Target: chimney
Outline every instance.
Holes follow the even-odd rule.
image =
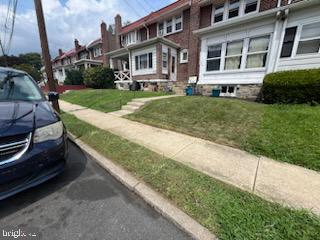
[[[120,34],[122,27],[122,20],[120,15],[118,13],[115,18],[115,27],[116,43],[116,47],[117,49],[121,48]]]
[[[57,50],[59,51],[59,56],[62,56],[63,54],[63,53],[62,49]]]
[[[75,49],[78,50],[81,46],[80,47],[78,39],[75,39],[74,41]]]
[[[110,51],[109,46],[109,41],[110,41],[108,32],[107,31],[107,26],[105,22],[103,20],[100,26],[101,33],[102,45],[102,50],[103,54],[108,53]],[[109,57],[107,56],[103,56],[103,64],[108,67],[109,65]]]

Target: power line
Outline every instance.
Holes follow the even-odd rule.
[[[151,3],[147,1],[149,0],[143,0],[143,2],[147,5],[148,5],[151,10],[152,11],[158,10],[155,8],[157,7],[155,7],[150,4]]]
[[[143,4],[138,0],[135,1],[139,4],[137,5],[140,5],[146,13],[147,15],[149,13],[149,9],[148,11],[145,6],[143,5],[145,4]]]
[[[124,0],[127,6],[132,9],[137,16],[141,18],[142,17],[140,13],[138,13],[134,7],[130,4],[128,0]]]

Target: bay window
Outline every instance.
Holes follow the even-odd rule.
[[[268,53],[269,45],[269,41],[270,37],[269,36],[265,36],[263,37],[259,37],[250,39],[249,44],[249,45],[246,68],[262,68],[266,66],[266,62]]]
[[[222,72],[226,71],[235,70],[241,71],[247,69],[259,69],[267,67],[266,66],[267,59],[269,48],[270,35],[267,36],[255,37],[232,41],[219,44],[215,45],[209,45],[207,49],[206,70],[207,72],[214,71],[218,71]]]
[[[222,44],[217,45],[209,46],[208,45],[207,60],[207,71],[219,71],[220,69],[221,60]]]
[[[318,23],[314,23],[302,26],[299,43],[298,45],[297,54],[303,54],[320,53],[320,22],[316,22]]]
[[[242,53],[243,45],[243,41],[238,41],[236,42],[231,42],[227,44],[225,62],[225,70],[229,70],[240,69],[241,65]]]

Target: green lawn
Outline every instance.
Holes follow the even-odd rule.
[[[239,148],[255,154],[263,155],[268,157],[320,171],[320,106],[312,107],[308,105],[267,105],[244,101],[231,99],[218,99],[206,97],[180,97],[169,99],[159,100],[152,102],[139,111],[131,115],[127,116],[129,119],[156,126],[173,130],[227,145]]]
[[[168,94],[163,92],[154,92],[132,91],[123,91],[111,89],[105,89],[101,90],[90,90],[72,91],[68,93],[61,95],[61,99],[65,101],[101,111],[108,112],[120,110],[122,105],[125,105],[133,99],[136,98],[140,98],[160,96]]]
[[[305,211],[292,210],[274,203],[271,203],[249,193],[241,191],[233,187],[220,182],[194,170],[136,144],[83,122],[71,115],[65,114],[61,115],[69,131],[105,156],[122,166],[147,183],[168,198],[184,211],[210,230],[217,235],[222,240],[258,240],[263,240],[267,239],[274,240],[308,240],[306,239],[315,240],[320,238],[320,218]]]

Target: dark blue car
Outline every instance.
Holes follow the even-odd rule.
[[[67,137],[65,128],[58,114],[52,107],[35,82],[29,75],[24,72],[8,68],[0,68],[0,200],[1,200],[26,189],[37,185],[57,175],[62,172],[66,164],[67,148]],[[55,93],[48,97],[50,98],[59,97]]]

